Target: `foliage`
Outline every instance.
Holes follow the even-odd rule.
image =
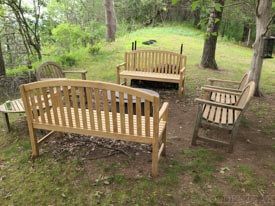
[[[81,46],[86,46],[87,43],[89,38],[89,33],[82,29],[79,25],[75,25],[67,23],[62,23],[52,30],[53,38],[59,51],[65,51],[69,52],[72,48],[77,48]]]
[[[65,54],[67,55],[63,55],[59,57],[61,58],[59,60],[63,66],[74,66],[76,63],[76,59],[71,55]]]
[[[159,17],[160,14],[167,11],[167,3],[163,0],[138,0],[134,1],[130,0],[118,0],[114,3],[116,3],[116,7],[118,11],[118,15],[120,19],[124,19],[126,21],[131,24],[136,24],[134,23],[140,22],[143,24],[148,25],[152,23],[155,23]]]
[[[95,55],[98,54],[101,48],[101,45],[98,43],[89,47],[89,52],[91,55]]]

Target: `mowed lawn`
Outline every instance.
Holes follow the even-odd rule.
[[[243,189],[257,195],[273,183],[275,189],[275,180],[266,180],[264,176],[257,176],[249,166],[242,165],[236,169],[236,173],[241,173],[247,181],[244,185],[240,185],[238,179],[230,178],[223,183],[219,182],[220,186],[232,183],[231,191],[216,186],[215,174],[224,160],[225,153],[208,148],[193,148],[183,147],[180,151],[180,158],[168,155],[168,159],[160,162],[161,177],[153,180],[147,175],[129,177],[119,170],[119,167],[127,167],[127,161],[119,162],[116,158],[115,161],[95,160],[87,166],[87,162],[80,151],[77,155],[54,154],[47,146],[42,146],[42,155],[33,162],[30,157],[30,145],[26,123],[23,116],[17,115],[10,117],[13,130],[9,135],[0,130],[0,205],[185,205],[184,201],[194,202],[198,205],[218,205],[217,200],[222,199],[226,193],[237,193]],[[253,50],[219,39],[216,57],[220,70],[215,71],[198,68],[203,47],[204,37],[201,32],[187,26],[168,26],[142,29],[119,38],[113,43],[104,43],[98,55],[90,55],[86,49],[79,49],[76,53],[77,67],[88,70],[88,79],[115,82],[116,76],[116,65],[123,62],[125,51],[131,50],[131,42],[137,40],[138,48],[151,49],[164,49],[179,52],[182,42],[184,46],[184,53],[187,57],[186,84],[186,96],[181,98],[184,103],[185,98],[192,99],[196,97],[199,88],[206,83],[207,78],[214,77],[239,80],[250,66]],[[275,92],[275,59],[264,60],[261,84],[264,93],[268,96]],[[149,46],[142,45],[141,42],[151,39],[157,40],[156,44]],[[270,162],[270,173],[275,172],[275,162]],[[274,124],[269,130],[273,135],[275,130]],[[52,60],[56,57],[48,57],[44,60]],[[256,108],[255,113],[261,116]],[[2,128],[3,123],[1,118],[0,123]],[[136,165],[137,170],[142,165]],[[191,185],[186,186],[186,182]]]

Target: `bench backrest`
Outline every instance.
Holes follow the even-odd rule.
[[[173,52],[168,51],[148,50],[135,50],[137,51],[126,52],[125,54],[126,70],[138,71],[149,72],[163,73],[174,74],[179,74],[181,69],[185,66],[186,66],[186,58],[184,55]]]
[[[53,62],[46,62],[41,65],[40,65],[36,71],[36,77],[38,81],[39,81],[44,78],[64,78],[64,73],[63,75],[62,69],[59,65]]]
[[[98,135],[104,133],[111,134],[116,133],[118,137],[123,136],[133,136],[155,137],[158,135],[159,107],[159,97],[140,90],[124,86],[108,83],[92,81],[74,80],[51,80],[32,83],[21,86],[21,94],[26,110],[28,121],[39,128],[39,126],[44,125],[42,129],[48,126],[50,131],[56,128],[66,127],[68,132],[74,132],[77,130],[85,131],[85,134],[91,134],[93,130]],[[144,106],[145,114],[142,114],[142,107]]]
[[[255,83],[256,82],[252,81],[248,83],[244,89],[237,103],[236,104],[237,106],[245,108],[248,104],[250,100],[254,94],[255,90]]]
[[[250,72],[249,72],[245,73],[245,74],[242,79],[241,81],[238,89],[242,91],[246,86],[248,84],[249,80],[249,78]]]

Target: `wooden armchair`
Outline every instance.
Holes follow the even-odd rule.
[[[86,70],[65,71],[62,70],[62,67],[57,64],[53,62],[44,62],[36,71],[36,77],[38,81],[51,79],[60,78],[65,78],[67,73],[68,75],[69,73],[74,74],[80,74],[82,80],[86,80],[86,76],[87,72]]]
[[[210,85],[205,85],[207,86],[202,87],[202,91],[206,96],[207,94],[209,100],[212,101],[216,102],[229,104],[233,105],[237,102],[239,97],[243,90],[246,86],[248,82],[249,76],[249,72],[243,76],[243,77],[241,81],[233,81],[229,80],[215,79],[209,78],[208,80],[210,83]],[[217,86],[218,83],[225,85],[229,85],[234,87],[227,87]],[[224,92],[227,91],[229,92]]]
[[[240,95],[238,100],[235,105],[230,105],[223,103],[214,102],[209,100],[197,98],[195,102],[198,102],[198,110],[196,122],[194,129],[192,141],[192,145],[196,145],[197,140],[207,141],[216,144],[229,146],[229,152],[233,152],[233,148],[236,138],[236,136],[240,122],[241,117],[245,111],[252,96],[253,96],[255,89],[255,82],[249,82]],[[230,131],[230,141],[228,142],[222,141],[215,139],[207,137],[199,136],[199,130],[204,124],[210,127],[219,128],[225,129]],[[229,90],[225,92],[230,93]]]

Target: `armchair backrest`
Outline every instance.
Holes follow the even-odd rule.
[[[238,106],[244,108],[245,108],[250,100],[254,94],[255,90],[255,83],[254,81],[250,81],[246,86],[243,91],[237,103],[236,102],[236,106]]]
[[[57,64],[58,63],[50,62],[46,62],[39,66],[35,73],[36,73],[36,77],[39,82],[41,79],[45,79],[50,78],[48,79],[55,78],[63,78],[65,77],[63,72],[62,71],[62,67]]]
[[[245,73],[245,74],[242,79],[241,81],[238,89],[242,91],[244,88],[245,90],[246,85],[248,84],[250,72],[249,72]]]

